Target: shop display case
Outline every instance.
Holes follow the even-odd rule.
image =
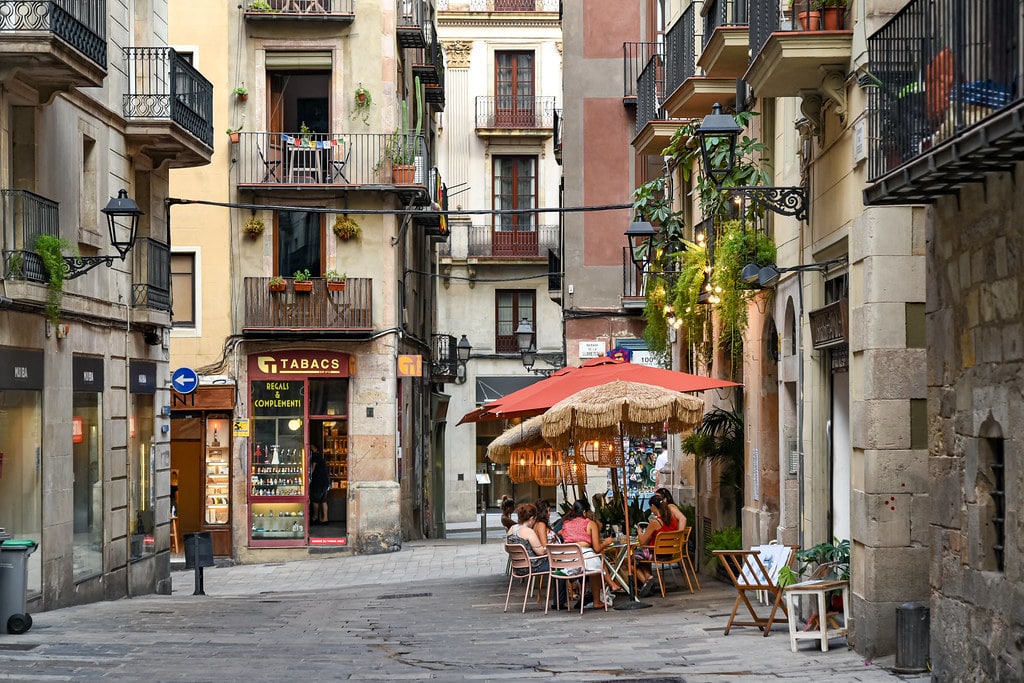
[[[209,420],[207,427],[208,441],[205,454],[205,506],[204,521],[206,525],[229,525],[230,495],[230,462],[227,445],[221,443],[222,429],[227,427],[227,421]],[[223,421],[223,425],[217,424]]]
[[[332,429],[325,426],[324,431],[324,454],[330,476],[332,489],[348,490],[348,473],[347,469],[348,453],[348,436],[342,436],[336,427]]]
[[[261,502],[251,504],[251,537],[253,541],[304,541],[306,533],[305,503],[301,502]]]

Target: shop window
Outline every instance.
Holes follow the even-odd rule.
[[[131,497],[133,513],[131,517],[131,559],[135,560],[154,553],[155,547],[156,502],[155,497],[155,458],[153,445],[154,431],[154,396],[150,394],[134,394],[129,427],[129,439],[131,471]]]
[[[102,431],[102,393],[75,391],[73,395],[72,428],[73,504],[73,571],[75,579],[103,573],[103,547],[104,511],[102,455],[103,451]]]
[[[347,407],[348,397],[348,379],[309,379],[309,414],[319,416],[346,416],[348,411]]]
[[[0,523],[15,539],[30,539],[41,543],[42,494],[41,489],[41,450],[42,436],[41,393],[37,391],[13,390],[0,390]],[[28,590],[30,594],[40,594],[42,583],[42,553],[40,549],[28,557]]]

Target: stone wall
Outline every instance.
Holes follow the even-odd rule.
[[[932,547],[931,658],[936,680],[1024,680],[1024,590],[1021,563],[1024,528],[1020,516],[1024,474],[1021,464],[1021,440],[1024,435],[1024,352],[1021,307],[1023,237],[1018,216],[1024,207],[1021,183],[1006,173],[963,189],[959,196],[940,201],[935,208],[928,238],[929,285],[927,315],[929,416],[929,475],[931,482],[931,543]],[[1005,532],[1000,534],[998,518],[1005,517]],[[1006,540],[1002,558],[995,548]],[[1006,465],[1001,478],[997,465],[1000,460]],[[1002,513],[1000,490],[1007,493]]]

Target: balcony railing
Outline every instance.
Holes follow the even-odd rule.
[[[370,133],[331,133],[327,134],[264,132],[242,132],[232,154],[238,160],[237,181],[240,186],[268,188],[286,186],[296,189],[318,186],[324,188],[362,186],[379,189],[383,186],[409,185],[426,187],[431,163],[423,136]],[[415,169],[413,178],[404,178],[393,174],[395,163],[404,155],[406,149]]]
[[[411,61],[413,75],[418,76],[424,85],[434,85],[438,84],[443,68],[442,50],[432,23],[427,23],[425,27],[426,35],[426,46],[413,52]]]
[[[562,164],[562,136],[563,130],[562,115],[563,109],[556,109],[553,114],[553,139],[554,155],[558,164]]]
[[[246,20],[283,19],[347,20],[354,20],[354,10],[355,0],[267,0],[263,4],[246,3],[245,16]]]
[[[21,278],[37,282],[45,282],[48,278],[41,259],[35,251],[35,239],[41,235],[60,236],[58,203],[26,190],[0,189],[0,206],[3,235],[2,249],[4,278]]]
[[[637,96],[637,82],[641,73],[655,54],[661,54],[661,45],[656,42],[623,42],[623,81],[624,87],[623,98],[627,100],[634,100]]]
[[[767,42],[773,32],[793,32],[839,30],[845,29],[846,17],[846,8],[831,8],[838,11],[834,14],[830,12],[827,17],[836,17],[836,24],[826,23],[822,11],[816,9],[812,11],[810,6],[813,0],[794,0],[792,11],[780,8],[779,3],[753,0],[748,7],[750,52],[752,58],[757,56]]]
[[[397,15],[396,36],[399,45],[403,48],[415,49],[425,47],[427,43],[426,38],[424,24],[429,15],[429,9],[427,5],[427,0],[396,0]]]
[[[0,13],[0,33],[24,33],[50,32],[77,50],[95,64],[103,69],[107,67],[107,43],[106,39],[107,7],[106,0],[4,0],[2,4],[4,11]]]
[[[212,120],[213,116],[213,85],[190,64],[179,56],[174,49],[161,47],[123,48],[129,71],[130,91],[123,95],[123,113],[126,119],[164,119],[176,123],[212,150],[213,142]]]
[[[476,129],[518,129],[522,130],[537,129],[552,129],[556,99],[552,96],[497,95],[499,96],[476,96]]]
[[[650,60],[639,76],[637,84],[637,101],[636,132],[640,133],[650,121],[663,120],[667,118],[662,105],[665,93],[665,76],[664,59],[662,55],[656,53]]]
[[[695,32],[695,5],[691,4],[672,27],[666,35],[665,54],[665,96],[671,95],[686,79],[694,76],[696,71]]]
[[[493,11],[498,12],[532,12],[536,10],[536,0],[493,0]]]
[[[706,48],[715,30],[720,27],[733,26],[747,26],[749,18],[749,5],[752,0],[712,0],[705,3],[704,16],[703,48]]]
[[[372,278],[348,278],[344,291],[330,291],[325,280],[312,277],[313,287],[311,292],[294,292],[294,282],[289,278],[285,292],[270,292],[268,286],[270,277],[246,277],[244,283],[245,321],[244,332],[285,332],[299,330],[307,332],[318,331],[324,332],[367,331],[372,329],[373,322],[372,307]]]
[[[976,0],[966,4],[963,0],[913,0],[868,39],[871,73],[875,80],[868,92],[872,148],[870,153],[869,176],[876,179],[922,156],[949,139],[996,116],[1001,110],[1021,103],[1024,84],[1020,67],[1022,56],[1022,32],[1017,23],[1024,3],[1020,0]],[[981,135],[980,146],[970,145],[979,158],[974,161],[960,157],[970,150],[953,151],[954,162],[964,162],[961,172],[976,176],[983,163],[1011,166],[1020,155],[1007,159],[993,152],[1001,143],[993,130]],[[1013,126],[1014,136],[1020,132]]]
[[[133,306],[169,312],[171,308],[170,273],[170,250],[167,244],[148,238],[139,238],[133,250],[134,264]]]
[[[548,249],[558,249],[559,239],[559,225],[538,225],[531,228],[521,227],[517,229],[500,230],[487,226],[474,225],[469,227],[468,242],[468,256],[473,257],[531,258],[545,257]]]

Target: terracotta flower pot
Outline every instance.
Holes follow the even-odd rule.
[[[820,24],[820,19],[821,15],[819,11],[810,11],[806,12],[799,12],[798,17],[803,31],[814,31],[819,30]]]
[[[415,177],[415,166],[411,164],[392,164],[392,180],[394,185],[409,185],[413,184]]]
[[[230,143],[235,144],[239,143],[240,139],[240,133],[236,132],[234,132],[229,134]]]
[[[313,282],[310,280],[300,281],[293,282],[294,290],[297,292],[311,292],[313,287]]]
[[[831,6],[823,8],[821,17],[823,30],[840,30],[844,28],[844,8]]]
[[[271,292],[284,292],[286,289],[286,283],[272,283],[268,285],[268,290]]]
[[[344,291],[346,286],[346,281],[342,280],[327,280],[327,287],[328,291]]]

